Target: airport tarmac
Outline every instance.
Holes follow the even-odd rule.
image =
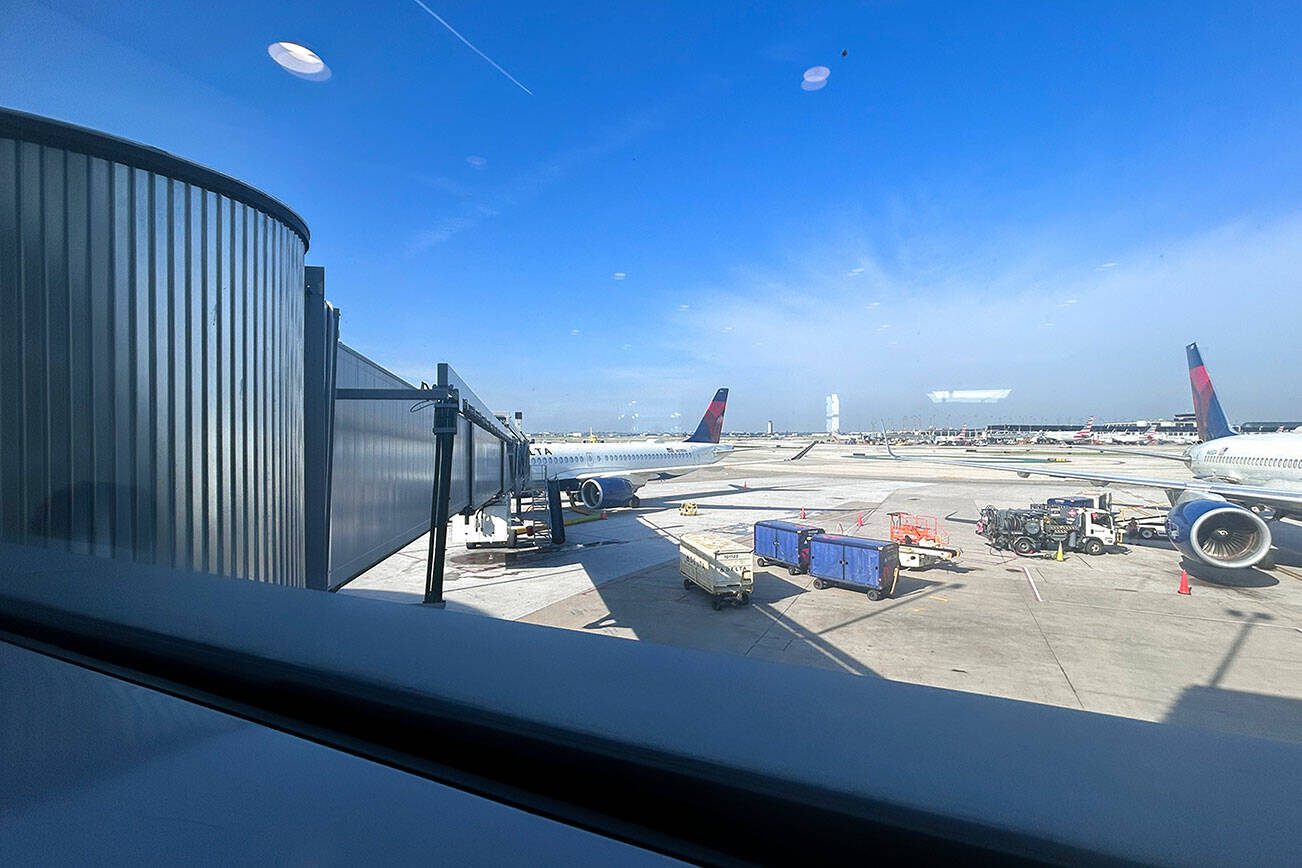
[[[1276,567],[1225,572],[1188,564],[1192,594],[1177,595],[1181,557],[1166,541],[1128,542],[1120,551],[1096,557],[1068,553],[1064,562],[991,551],[972,529],[981,506],[1014,506],[1089,490],[1071,482],[1018,477],[1012,473],[893,461],[880,448],[827,444],[794,463],[795,450],[770,447],[739,450],[712,467],[641,489],[641,508],[612,510],[604,521],[577,517],[562,547],[510,552],[463,549],[460,518],[449,536],[446,594],[449,609],[629,639],[677,645],[1131,717],[1302,742],[1302,527],[1276,522]],[[749,540],[752,523],[763,518],[797,519],[803,508],[809,522],[834,531],[885,539],[890,510],[938,516],[963,556],[955,567],[903,571],[893,598],[874,603],[851,589],[814,590],[809,578],[773,568],[757,571],[752,605],[714,611],[704,593],[684,589],[677,567],[677,538],[686,531],[711,530]],[[427,541],[422,538],[347,585],[341,592],[410,604],[422,599]],[[1186,472],[1176,463],[1134,455],[1095,454],[1051,448],[982,448],[985,461],[1003,454],[1012,463],[1067,457],[1067,467],[1158,477]],[[1111,486],[1117,505],[1162,504],[1162,492]],[[973,457],[962,448],[912,447],[904,453]],[[698,503],[699,515],[681,516],[677,507],[686,500]]]

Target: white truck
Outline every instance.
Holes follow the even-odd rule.
[[[680,552],[679,569],[685,588],[699,587],[711,596],[712,606],[717,612],[727,601],[739,607],[748,604],[753,590],[754,570],[751,548],[747,544],[716,533],[700,532],[683,534],[680,540]]]

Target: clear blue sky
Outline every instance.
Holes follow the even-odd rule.
[[[429,6],[531,91],[528,96],[412,2],[75,3],[10,0],[0,8],[0,104],[69,120],[155,145],[246,180],[293,206],[313,230],[309,262],[326,266],[328,294],[342,309],[345,340],[403,375],[430,379],[435,362],[447,359],[499,410],[523,409],[533,429],[612,428],[636,411],[643,429],[693,424],[716,386],[732,386],[728,428],[821,428],[825,393],[840,392],[844,429],[874,428],[880,420],[1068,420],[1173,413],[1190,408],[1182,344],[1199,339],[1229,415],[1240,419],[1302,416],[1295,350],[1302,325],[1302,9],[1297,3],[789,4],[554,4],[426,0]],[[323,83],[293,77],[271,62],[265,47],[283,39],[317,50],[334,73]],[[1013,388],[1001,407],[936,407],[923,396],[931,388]],[[815,64],[832,70],[822,91],[802,91],[801,74]]]

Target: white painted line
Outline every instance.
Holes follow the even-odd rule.
[[[1033,579],[1028,567],[1023,566],[1022,569],[1038,602],[1044,602]]]

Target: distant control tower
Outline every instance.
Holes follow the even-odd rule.
[[[774,428],[772,420],[768,420],[767,425],[766,432],[768,436],[773,436],[774,432]]]
[[[826,433],[833,434],[840,434],[840,411],[839,396],[835,393],[826,396]]]

